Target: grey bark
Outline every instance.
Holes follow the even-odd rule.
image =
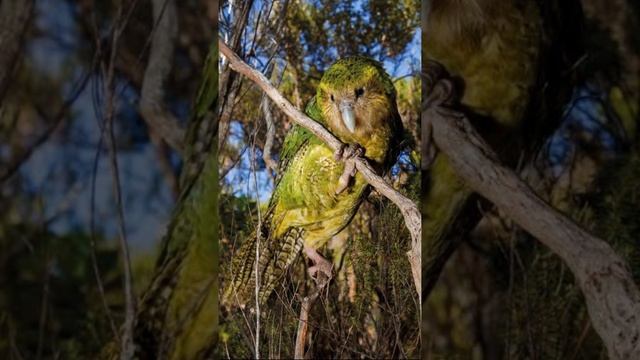
[[[141,91],[141,96],[139,106],[140,113],[152,132],[156,133],[173,148],[183,154],[184,131],[179,125],[177,118],[164,106],[165,84],[172,68],[175,45],[178,33],[178,25],[177,12],[175,0],[152,0],[153,16],[155,27],[152,34],[149,58],[145,71]]]
[[[432,128],[433,138],[439,150],[448,156],[455,170],[474,190],[497,206],[503,213],[508,214],[515,222],[549,248],[563,260],[571,270],[585,298],[592,325],[606,345],[610,359],[640,359],[640,292],[634,282],[627,264],[607,243],[584,230],[569,218],[549,205],[537,196],[533,190],[510,169],[500,164],[496,155],[478,134],[463,115],[441,106],[432,106],[423,111],[423,123],[428,123]]]

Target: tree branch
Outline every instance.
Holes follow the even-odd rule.
[[[604,241],[588,233],[567,217],[540,199],[531,188],[510,169],[500,164],[497,156],[475,130],[464,115],[438,104],[434,104],[425,108],[422,115],[423,126],[431,126],[434,140],[439,150],[448,156],[455,171],[470,187],[497,206],[503,213],[508,214],[515,222],[549,248],[565,262],[573,273],[584,295],[593,325],[605,344],[611,359],[640,359],[640,292],[636,286],[625,261]]]
[[[142,84],[139,108],[140,113],[152,132],[157,134],[179,153],[183,153],[184,131],[179,125],[177,118],[164,106],[164,88],[167,78],[170,74],[178,28],[177,23],[177,12],[175,0],[152,0],[154,24],[156,24],[152,34],[150,53]]]
[[[263,112],[266,125],[267,129],[266,134],[266,139],[264,144],[262,157],[269,171],[271,177],[273,172],[277,171],[277,163],[273,158],[271,153],[275,136],[275,127],[271,110],[269,102],[264,95],[261,101],[261,108]]]
[[[421,249],[421,214],[416,204],[389,185],[378,175],[363,157],[354,158],[357,170],[363,175],[364,179],[380,193],[393,202],[400,210],[405,220],[405,224],[411,235],[412,241],[411,250],[407,253],[412,269],[412,273],[417,292],[421,296],[421,269],[420,265]],[[263,74],[252,68],[239,58],[222,40],[218,39],[220,51],[227,59],[232,69],[248,78],[260,87],[285,114],[291,118],[297,124],[306,128],[323,141],[334,151],[342,147],[343,143],[321,125],[307,116],[295,107],[272,86],[269,81]]]
[[[5,164],[0,163],[0,184],[11,178],[39,147],[48,141],[49,139],[67,117],[72,106],[85,89],[92,72],[95,65],[92,64],[92,68],[87,70],[69,97],[64,102],[59,110],[52,116],[47,114],[44,108],[36,105],[36,111],[46,122],[50,124],[46,130],[42,132],[28,148],[22,150],[16,154]]]

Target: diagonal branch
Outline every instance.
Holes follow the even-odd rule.
[[[625,262],[607,243],[584,230],[569,218],[540,199],[531,188],[510,169],[500,164],[497,156],[475,130],[464,115],[440,104],[426,105],[422,115],[423,126],[430,126],[436,145],[449,159],[455,171],[470,187],[497,206],[500,210],[511,217],[516,223],[549,248],[565,262],[573,273],[584,295],[593,326],[606,345],[610,359],[640,359],[640,293]]]
[[[46,113],[46,110],[36,105],[36,112],[51,125],[41,134],[34,141],[28,148],[22,150],[16,154],[5,164],[0,163],[0,184],[12,177],[40,146],[47,142],[52,135],[60,126],[69,114],[72,106],[84,90],[91,76],[94,65],[91,66],[93,67],[86,72],[75,87],[71,95],[64,102],[59,110],[52,116]]]
[[[364,179],[380,193],[393,202],[400,210],[404,218],[406,226],[410,232],[412,240],[411,250],[407,253],[411,265],[414,284],[419,295],[421,294],[421,269],[420,265],[421,249],[421,214],[416,204],[396,190],[374,171],[365,158],[356,156],[354,159],[357,170],[363,175]],[[343,143],[320,124],[311,119],[295,107],[274,88],[269,81],[263,74],[249,66],[232,51],[222,40],[218,39],[220,51],[227,59],[232,69],[248,78],[260,87],[285,114],[291,118],[297,124],[306,128],[323,141],[334,151],[342,147]]]

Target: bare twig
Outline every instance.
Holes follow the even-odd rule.
[[[51,275],[53,259],[51,257],[50,251],[47,247],[47,259],[45,263],[45,269],[44,280],[42,295],[40,315],[39,321],[38,342],[36,354],[36,359],[41,359],[43,350],[44,341],[45,329],[47,322],[49,304],[50,288],[50,275]]]
[[[232,72],[226,71],[226,65],[221,73],[219,84],[219,100],[217,105],[216,114],[218,114],[219,131],[218,132],[218,148],[222,149],[226,141],[226,136],[228,132],[229,124],[229,118],[232,113],[238,91],[242,84],[241,79],[238,79]],[[229,43],[231,44],[231,48],[238,52],[241,48],[241,39],[248,20],[250,11],[254,1],[252,0],[240,2],[239,7],[234,8],[233,4],[230,4],[230,8],[234,13],[238,20],[235,22]]]
[[[256,260],[260,259],[261,234],[262,222],[262,216],[259,204],[256,204],[258,218],[258,222],[256,230],[255,273],[255,284],[256,284],[254,293],[255,299],[255,315],[256,319],[255,344],[255,356],[256,360],[260,359],[260,322],[261,312],[259,299],[260,289],[260,281],[259,262]],[[256,148],[256,134],[254,134],[251,155],[251,164],[256,194],[258,193],[258,185],[256,169],[255,146]]]
[[[121,359],[132,359],[135,351],[133,333],[135,314],[135,296],[133,292],[133,284],[131,264],[125,224],[122,196],[113,123],[115,119],[115,62],[119,40],[126,25],[128,17],[131,13],[124,14],[124,6],[119,6],[116,20],[111,32],[111,46],[109,58],[102,60],[101,69],[102,75],[106,77],[104,84],[104,126],[101,136],[106,133],[107,145],[112,177],[113,192],[116,204],[118,217],[118,234],[120,249],[122,253],[124,266],[124,276],[125,318],[122,332],[120,354]]]
[[[612,359],[640,359],[640,292],[634,283],[626,263],[608,244],[585,231],[569,218],[550,206],[538,197],[533,190],[510,169],[500,164],[497,156],[473,128],[465,115],[436,104],[423,110],[423,121],[432,127],[434,141],[440,151],[447,155],[455,171],[473,189],[493,203],[519,225],[558,255],[572,271],[584,295],[589,313],[594,327],[604,342]]]
[[[378,175],[364,158],[355,156],[354,160],[357,170],[362,174],[364,179],[380,193],[392,201],[400,210],[404,218],[406,226],[410,232],[412,240],[411,250],[407,253],[411,265],[414,284],[419,295],[421,294],[421,269],[420,265],[421,249],[421,214],[416,204],[389,185]],[[342,147],[343,143],[321,125],[307,116],[295,107],[274,88],[263,74],[252,68],[239,58],[222,40],[218,39],[220,51],[227,59],[231,68],[248,78],[260,87],[272,100],[278,107],[296,123],[306,128],[323,141],[334,151]]]
[[[272,156],[272,149],[275,136],[275,127],[273,119],[273,115],[269,101],[266,95],[262,94],[261,107],[264,115],[267,128],[266,138],[263,149],[263,159],[269,171],[269,175],[275,180],[274,174],[278,168],[277,163]],[[272,38],[271,41],[270,56],[267,67],[266,66],[265,76],[279,78],[278,84],[281,82],[284,75],[284,69],[279,69],[280,75],[272,73],[276,67],[274,58],[279,48],[279,46],[276,40]],[[288,0],[284,0],[282,4],[282,9],[280,9],[280,13],[273,32],[276,34],[280,32],[287,12]],[[270,15],[276,1],[272,1],[269,13]],[[269,15],[264,22],[263,29],[271,18]]]
[[[301,302],[301,306],[296,337],[294,352],[294,359],[304,359],[305,351],[305,346],[307,342],[309,322],[309,312],[317,298],[329,282],[328,281],[320,284],[312,294],[303,298]]]
[[[261,106],[264,116],[267,128],[266,139],[264,144],[262,157],[269,171],[269,173],[272,177],[273,172],[277,171],[277,164],[273,158],[271,153],[275,136],[275,128],[272,111],[271,112],[269,101],[266,96],[262,96]]]
[[[90,240],[92,269],[95,277],[98,290],[110,327],[115,339],[120,340],[119,333],[112,314],[107,302],[106,292],[105,291],[100,270],[98,266],[95,221],[95,207],[96,181],[101,149],[103,141],[103,137],[101,136],[96,150],[96,154],[94,158],[91,181],[90,204]]]
[[[14,155],[11,160],[9,160],[7,164],[3,164],[0,168],[0,184],[12,177],[40,146],[46,142],[59,127],[68,114],[71,107],[84,90],[91,76],[94,66],[93,64],[85,73],[72,93],[64,102],[56,114],[52,116],[48,115],[43,109],[36,107],[37,113],[51,125],[47,128],[43,133],[39,135],[33,143],[27,148]]]

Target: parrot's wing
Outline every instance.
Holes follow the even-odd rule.
[[[275,186],[277,187],[283,176],[289,168],[292,161],[296,156],[308,143],[315,136],[305,128],[298,125],[294,125],[285,138],[280,155],[278,170],[275,182]]]
[[[275,186],[277,186],[283,175],[287,170],[291,161],[301,149],[303,147],[308,144],[309,140],[316,138],[310,131],[303,127],[295,124],[285,138],[280,155],[280,159],[277,178],[276,179]],[[309,103],[305,109],[305,113],[314,120],[322,124],[325,124],[320,110],[317,105],[315,96]]]
[[[274,205],[278,199],[278,188],[284,175],[289,169],[292,162],[309,143],[312,139],[318,141],[317,137],[308,130],[300,125],[294,124],[285,137],[280,154],[278,170],[274,184],[274,195],[271,200],[270,204],[270,208]],[[305,109],[305,113],[314,120],[323,124],[324,122],[320,111],[316,103],[316,98],[314,97],[309,103]]]
[[[344,164],[335,160],[333,151],[319,138],[303,127],[294,125],[285,138],[280,155],[279,170],[275,182],[275,187],[268,208],[269,213],[276,211],[272,220],[276,222],[284,215],[283,211],[293,210],[302,208],[315,209],[330,207],[335,203],[336,199],[335,189],[344,168]],[[305,111],[307,115],[319,123],[324,125],[323,119],[314,99],[310,102]]]

